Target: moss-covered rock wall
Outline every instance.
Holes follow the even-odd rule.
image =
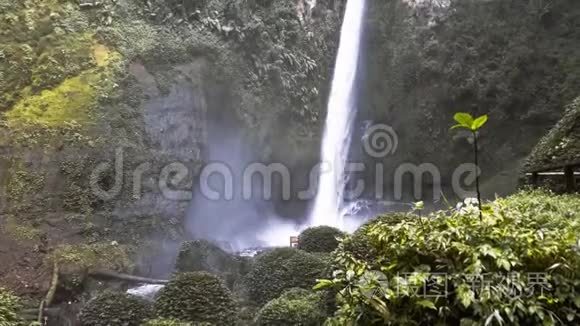
[[[51,247],[65,243],[82,246],[87,242],[98,245],[116,241],[131,253],[137,245],[145,246],[151,237],[176,239],[183,236],[182,221],[189,199],[174,190],[191,190],[193,178],[206,158],[209,129],[226,118],[254,148],[263,148],[269,159],[293,163],[315,159],[319,144],[315,136],[319,131],[331,67],[336,49],[341,8],[339,3],[321,1],[314,12],[305,9],[303,1],[269,1],[215,0],[186,2],[176,1],[107,0],[103,1],[49,0],[1,1],[0,6],[0,212],[2,226],[9,221],[14,227],[5,230],[27,229],[35,242],[47,240]],[[160,185],[159,180],[164,174],[169,177],[169,185]],[[187,171],[175,179],[175,169]]]

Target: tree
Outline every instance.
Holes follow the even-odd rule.
[[[482,209],[481,196],[479,184],[479,176],[478,147],[478,132],[482,127],[488,120],[488,115],[483,115],[475,119],[471,114],[467,113],[459,112],[454,115],[454,120],[458,123],[450,129],[455,129],[460,128],[469,130],[473,136],[474,162],[476,169],[476,188],[478,204],[480,219],[482,218]]]

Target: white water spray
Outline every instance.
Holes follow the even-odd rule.
[[[318,191],[310,218],[310,224],[314,226],[326,225],[343,228],[343,217],[341,211],[346,180],[344,171],[352,135],[352,122],[355,110],[355,92],[354,87],[360,50],[360,41],[362,32],[365,7],[365,0],[348,0],[341,32],[339,49],[333,77],[331,93],[329,98],[326,122],[321,151],[321,173],[318,187]]]
[[[128,289],[127,292],[128,294],[140,297],[141,298],[151,301],[153,301],[156,295],[165,285],[150,284],[146,284],[137,287]]]

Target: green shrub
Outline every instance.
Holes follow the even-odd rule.
[[[218,277],[205,272],[193,272],[179,274],[164,287],[159,293],[155,303],[155,309],[157,316],[165,318],[172,318],[187,322],[200,323],[204,322],[219,325],[232,325],[235,323],[236,307],[232,294]]]
[[[185,272],[200,271],[214,272],[228,269],[228,265],[231,265],[232,256],[223,250],[218,246],[208,241],[202,240],[196,240],[194,241],[184,242],[181,246],[176,263],[176,271],[181,273]]]
[[[317,326],[322,324],[326,318],[324,311],[324,303],[322,294],[303,289],[295,288],[287,291],[278,298],[272,300],[265,305],[260,311],[256,319],[257,326],[282,326],[286,325],[291,326],[295,325],[310,326]]]
[[[82,326],[139,326],[146,320],[151,317],[151,306],[147,301],[132,295],[116,292],[108,291],[100,294],[88,302],[82,309],[79,318]]]
[[[244,326],[248,325],[254,326],[256,317],[261,307],[256,307],[253,303],[243,302],[238,302],[240,306],[239,311],[237,317],[237,324],[235,325]]]
[[[335,280],[322,280],[316,288],[335,287],[341,290],[339,303],[340,309],[333,321],[340,326],[357,321],[363,325],[408,324],[490,325],[503,323],[521,325],[555,324],[559,323],[578,324],[580,316],[580,199],[577,195],[559,196],[540,191],[520,193],[484,206],[482,220],[477,212],[450,211],[433,213],[427,217],[397,215],[391,221],[387,215],[370,223],[361,229],[358,237],[349,237],[339,247],[334,256],[339,270]],[[366,241],[364,245],[373,249],[374,255],[357,257],[351,248],[359,248],[355,241]]]
[[[192,324],[190,323],[182,322],[178,320],[174,319],[155,319],[147,322],[142,326],[192,326]]]
[[[0,287],[0,325],[13,325],[18,324],[19,320],[17,312],[21,307],[19,298],[7,290]]]
[[[394,225],[400,221],[408,219],[409,215],[406,213],[394,213],[384,216],[380,216],[362,225],[350,236],[343,239],[341,250],[350,253],[354,259],[358,259],[367,260],[374,259],[378,254],[377,250],[371,245],[366,232],[371,226],[379,222],[386,223],[390,223]]]
[[[316,283],[316,279],[327,276],[328,267],[328,263],[323,257],[292,248],[279,248],[263,253],[257,256],[253,268],[248,274],[245,281],[250,300],[262,305],[271,300],[278,297],[286,290],[297,287],[306,288],[312,288]]]
[[[185,272],[204,271],[220,276],[225,281],[228,288],[232,289],[235,283],[240,279],[248,272],[250,264],[249,260],[244,257],[238,257],[228,253],[216,245],[208,241],[202,240],[196,240],[183,243],[179,252],[176,263],[176,272],[181,273]]]
[[[337,228],[326,226],[320,226],[316,227],[312,227],[305,230],[299,235],[298,245],[298,249],[310,252],[333,252],[338,246],[339,241],[336,239],[344,237],[344,233]]]

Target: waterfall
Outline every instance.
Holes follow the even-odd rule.
[[[321,173],[319,178],[318,189],[310,219],[310,224],[315,226],[326,225],[342,228],[343,224],[341,211],[345,186],[345,165],[347,161],[352,131],[352,122],[355,111],[355,93],[354,86],[356,79],[357,66],[359,57],[361,34],[365,9],[365,0],[348,0],[341,31],[340,41],[329,100],[321,151]]]

